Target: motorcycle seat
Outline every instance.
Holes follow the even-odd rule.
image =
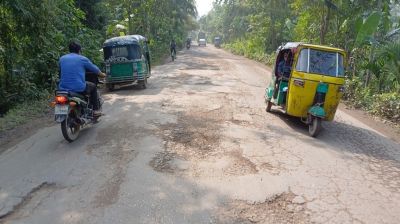
[[[72,92],[70,90],[69,95],[69,96],[73,97],[77,97],[82,99],[86,99],[87,95],[86,97],[86,94],[84,95],[80,93]]]
[[[86,94],[84,95],[80,93],[70,91],[58,90],[56,92],[57,96],[59,94],[63,95],[67,95],[71,97],[77,97],[82,99],[86,99],[87,98]]]

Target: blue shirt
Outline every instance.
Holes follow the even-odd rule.
[[[71,53],[65,55],[60,58],[59,63],[61,75],[59,86],[59,90],[66,90],[76,92],[82,92],[86,89],[85,75],[85,71],[89,71],[97,74],[100,73],[99,68],[95,65],[87,58],[81,55],[75,53]]]
[[[280,63],[279,61],[278,68],[278,75],[281,76],[289,77],[290,75],[290,73],[291,67],[288,65],[286,63],[283,59]]]

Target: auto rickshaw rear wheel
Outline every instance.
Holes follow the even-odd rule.
[[[266,100],[267,105],[266,110],[266,112],[271,112],[272,104],[273,103],[269,101],[271,100]]]
[[[320,132],[321,131],[321,127],[322,119],[318,117],[313,117],[312,115],[311,120],[309,124],[309,133],[311,137],[316,137]]]
[[[109,91],[113,91],[115,88],[116,87],[112,84],[108,84],[107,87]]]
[[[144,80],[140,80],[139,83],[139,84],[142,89],[146,89],[147,87],[147,83],[148,85],[147,80],[147,76]]]

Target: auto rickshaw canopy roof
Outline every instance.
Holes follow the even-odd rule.
[[[289,49],[293,51],[291,52],[295,52],[300,48],[310,48],[323,50],[335,52],[339,52],[343,54],[345,54],[345,52],[343,49],[337,48],[321,45],[309,44],[301,42],[289,42],[285,44],[278,47],[277,52],[279,52],[283,50],[287,50]]]
[[[106,40],[103,45],[103,47],[111,47],[125,45],[138,44],[143,41],[146,41],[146,38],[140,35],[128,35],[126,36],[114,37]]]

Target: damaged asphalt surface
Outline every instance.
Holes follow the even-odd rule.
[[[195,47],[179,52],[177,60],[154,68],[148,89],[143,90],[130,86],[102,95],[105,99],[104,110],[105,115],[100,123],[83,131],[76,142],[68,143],[63,139],[59,125],[41,129],[35,134],[13,146],[0,155],[0,223],[282,223],[400,223],[400,145],[345,113],[338,111],[334,122],[323,124],[323,131],[318,138],[308,137],[307,128],[297,119],[286,116],[279,112],[266,113],[263,96],[270,74],[268,68],[260,64],[209,46],[204,48]]]

